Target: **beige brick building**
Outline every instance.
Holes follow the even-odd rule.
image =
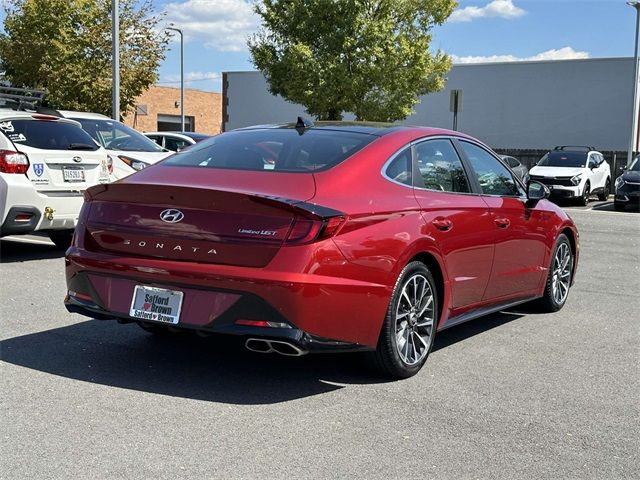
[[[180,131],[180,88],[153,86],[136,99],[135,110],[128,113],[123,122],[141,132],[162,131]],[[185,130],[208,134],[217,134],[221,132],[222,114],[222,94],[192,89],[185,89]]]

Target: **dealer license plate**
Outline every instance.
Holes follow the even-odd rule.
[[[154,321],[171,324],[178,324],[183,297],[183,292],[147,286],[137,285],[135,287],[130,312],[130,316],[141,320],[150,321]]]
[[[66,166],[63,170],[63,180],[66,182],[85,182],[85,170],[81,167],[75,167],[71,168]]]

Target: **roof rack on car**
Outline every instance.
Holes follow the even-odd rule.
[[[13,87],[0,84],[0,107],[9,108],[15,110],[29,110],[36,111],[39,105],[43,100],[45,92],[41,90],[30,89]]]
[[[587,146],[557,146],[553,149],[556,150],[565,150],[570,151],[568,150],[575,151],[592,151],[597,150],[593,147]]]

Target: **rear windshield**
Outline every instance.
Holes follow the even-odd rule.
[[[291,172],[309,172],[327,169],[338,164],[377,138],[375,136],[359,133],[329,130],[308,130],[301,134],[294,129],[276,129],[250,130],[231,132],[206,140],[172,156],[161,164],[168,166],[185,166],[207,168],[258,170],[269,170]]]
[[[89,135],[79,127],[70,123],[58,121],[54,121],[30,119],[18,119],[0,122],[0,131],[17,146],[24,145],[35,148],[47,150],[81,150],[94,151],[99,148]]]
[[[165,151],[164,149],[148,138],[135,130],[119,122],[106,119],[95,119],[75,118],[75,120],[81,123],[83,129],[91,135],[99,144],[108,149],[126,151],[151,152],[161,152]]]
[[[587,152],[575,152],[553,151],[548,153],[538,162],[537,166],[566,167],[585,167],[587,159]]]

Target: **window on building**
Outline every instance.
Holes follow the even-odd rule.
[[[157,131],[181,131],[181,115],[176,115],[158,114],[157,121]],[[191,132],[195,131],[195,120],[193,116],[185,116],[185,124],[184,131]]]

